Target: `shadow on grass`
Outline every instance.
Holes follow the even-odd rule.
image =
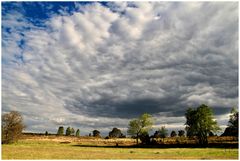
[[[148,145],[140,145],[142,144],[137,145],[133,145],[129,146],[125,145],[112,146],[102,145],[82,145],[80,144],[76,145],[72,145],[72,146],[81,147],[87,147],[104,148],[238,148],[238,143],[230,143],[232,144],[226,143],[221,143],[223,144],[215,143],[211,143],[204,147],[203,146],[196,144],[166,144]]]

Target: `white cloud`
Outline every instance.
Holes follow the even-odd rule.
[[[129,117],[134,117],[145,110],[157,115],[169,111],[170,113],[160,117],[164,120],[171,121],[171,119],[178,120],[177,124],[173,122],[168,124],[172,128],[178,125],[183,120],[180,116],[187,107],[206,103],[213,107],[229,108],[238,104],[237,84],[238,60],[238,36],[238,25],[237,3],[202,3],[176,2],[178,3],[158,2],[145,3],[141,2],[134,3],[118,2],[108,4],[111,8],[95,3],[82,6],[77,4],[75,12],[68,14],[63,10],[61,15],[54,14],[44,22],[47,28],[37,27],[32,23],[28,22],[21,13],[4,15],[2,22],[3,27],[11,28],[12,32],[8,32],[4,30],[3,34],[2,59],[3,57],[2,88],[3,111],[18,110],[24,114],[29,130],[35,130],[54,129],[61,124],[65,126],[80,126],[86,134],[93,128],[110,129],[116,125],[124,129],[127,125]],[[140,107],[141,100],[145,100],[145,107]],[[163,121],[155,126],[169,123]],[[18,45],[22,39],[25,44]],[[177,115],[172,118],[167,115]],[[46,120],[38,122],[39,118]],[[26,25],[31,29],[25,30]]]

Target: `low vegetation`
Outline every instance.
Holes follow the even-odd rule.
[[[116,139],[104,139],[92,137],[78,137],[72,136],[68,137],[64,136],[56,137],[58,136],[44,136],[24,135],[17,143],[11,144],[4,144],[2,147],[2,159],[238,159],[238,148],[172,148],[150,147],[135,147],[136,140],[128,138]],[[172,143],[176,139],[168,137],[169,138],[165,138],[165,144],[167,145]],[[223,143],[232,142],[233,138],[221,137]],[[215,138],[210,138],[211,142],[217,139]],[[119,147],[116,147],[116,143],[118,143]],[[183,142],[187,140],[183,138]]]

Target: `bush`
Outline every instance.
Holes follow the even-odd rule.
[[[97,130],[94,130],[93,132],[93,136],[96,137],[101,137],[100,134],[101,133]]]
[[[184,137],[185,135],[185,131],[183,130],[179,130],[178,133],[179,138],[180,137]]]
[[[109,132],[109,137],[112,138],[120,138],[124,135],[121,133],[121,130],[115,127],[116,128],[111,129],[113,130]]]
[[[176,137],[177,135],[178,134],[174,131],[172,131],[170,135],[172,137]]]
[[[140,136],[140,139],[143,145],[144,144],[150,144],[150,138],[148,133],[146,131],[144,134],[143,132]]]
[[[2,143],[7,143],[5,144],[12,143],[13,143],[17,141],[20,137],[25,126],[23,123],[23,119],[20,113],[15,111],[10,111],[12,112],[3,115],[2,118]]]

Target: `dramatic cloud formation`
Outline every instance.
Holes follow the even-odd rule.
[[[27,131],[35,131],[42,132],[46,130],[55,132],[59,125],[70,126],[80,128],[83,134],[87,134],[94,129],[98,129],[103,132],[108,132],[114,127],[126,129],[129,119],[136,117],[145,112],[152,114],[156,117],[156,128],[164,125],[168,128],[177,129],[184,128],[185,119],[184,114],[188,107],[196,107],[204,103],[212,107],[218,122],[223,128],[227,123],[230,108],[238,106],[238,2],[197,2],[193,3],[185,2],[155,2],[147,3],[143,2],[89,3],[77,3],[62,6],[58,3],[20,3],[4,2],[2,8],[3,12],[2,21],[2,111],[7,112],[13,110],[19,111],[23,114],[27,127]],[[38,14],[31,15],[29,9],[31,5],[40,5],[43,11]]]

